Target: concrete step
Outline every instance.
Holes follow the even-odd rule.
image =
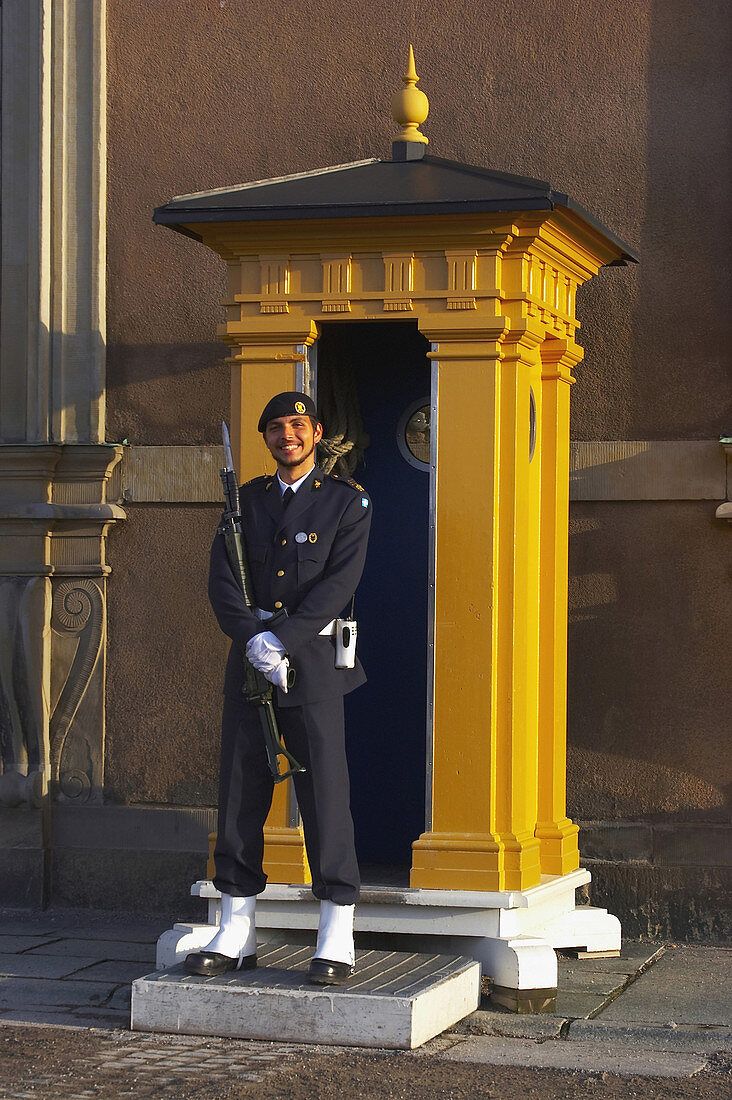
[[[258,944],[258,968],[248,971],[232,972],[212,978],[187,975],[180,964],[135,980],[132,986],[132,1030],[399,1049],[414,1049],[477,1009],[480,996],[480,964],[467,957],[370,950],[356,951],[356,971],[346,986],[319,986],[307,982],[307,971],[313,948],[270,942]]]

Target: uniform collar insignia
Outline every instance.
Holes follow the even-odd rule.
[[[310,491],[316,491],[321,488],[324,475],[322,469],[317,465],[313,468],[312,475],[312,480],[310,484]]]

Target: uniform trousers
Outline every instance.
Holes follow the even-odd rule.
[[[350,789],[345,747],[343,696],[294,707],[275,708],[280,731],[288,749],[306,770],[294,776],[295,791],[302,820],[314,896],[344,905],[359,901],[360,880],[354,842],[354,830],[350,807]],[[258,708],[246,700],[225,696],[223,711],[217,842],[215,852],[216,875],[213,883],[220,891],[235,896],[252,896],[263,892],[267,881],[263,869],[263,827],[271,805],[274,785],[268,765]]]

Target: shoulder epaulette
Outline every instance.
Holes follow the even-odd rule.
[[[341,478],[339,474],[331,473],[328,476],[338,481],[342,484],[348,485],[355,491],[363,493],[365,491],[361,485],[351,478]]]
[[[271,475],[260,475],[247,481],[242,484],[241,488],[252,485],[269,480],[271,480]]]

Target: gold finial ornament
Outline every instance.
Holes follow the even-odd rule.
[[[401,127],[401,133],[395,137],[393,141],[412,142],[427,144],[429,139],[419,131],[419,127],[427,118],[429,111],[429,102],[427,96],[421,90],[416,87],[419,78],[416,72],[413,48],[410,44],[409,49],[407,74],[403,77],[404,88],[395,94],[391,102],[392,113],[395,120]]]

